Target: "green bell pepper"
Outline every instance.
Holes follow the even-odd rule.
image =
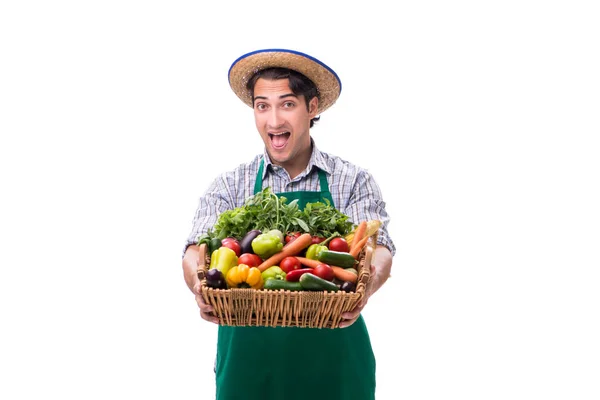
[[[215,250],[211,253],[211,257],[209,269],[215,268],[221,271],[222,275],[226,277],[229,270],[234,266],[238,265],[238,258],[235,252],[231,249],[223,246]]]
[[[282,250],[283,244],[278,236],[270,233],[263,233],[254,238],[251,243],[252,248],[255,254],[256,254],[264,260]]]
[[[318,244],[313,244],[308,247],[308,248],[306,252],[306,258],[316,260],[318,259],[318,256],[321,251],[328,250],[328,247],[324,245]]]
[[[262,272],[262,278],[265,283],[267,279],[270,279],[285,280],[286,274],[279,266],[272,266]]]

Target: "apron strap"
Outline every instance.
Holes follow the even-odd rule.
[[[264,166],[264,158],[260,163],[259,169],[256,178],[254,188],[254,193],[255,195],[260,192],[262,191],[262,181]]]
[[[319,168],[318,173],[320,185],[320,191],[324,198],[325,194],[329,194],[328,198],[332,198],[331,197],[327,180],[326,174],[323,170]],[[260,162],[258,171],[256,177],[254,188],[254,195],[262,191],[262,186],[264,167],[264,159]]]
[[[330,193],[328,184],[326,174],[322,169],[319,169],[318,172],[320,183],[321,195],[323,198],[327,198],[331,199],[332,197]]]

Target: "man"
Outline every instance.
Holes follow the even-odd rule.
[[[250,162],[218,177],[201,198],[194,220],[194,225],[186,244],[183,265],[185,281],[195,296],[203,319],[216,323],[219,319],[211,314],[212,307],[203,301],[197,274],[198,258],[197,237],[213,226],[220,212],[243,205],[246,198],[269,186],[277,194],[284,194],[289,201],[298,199],[300,208],[308,202],[328,200],[356,223],[363,220],[380,219],[383,223],[378,236],[378,245],[372,259],[372,275],[363,300],[355,309],[344,314],[339,329],[248,327],[219,326],[216,367],[217,399],[268,400],[317,399],[375,399],[375,361],[365,323],[360,314],[370,296],[380,288],[389,276],[395,247],[387,232],[388,216],[377,183],[367,171],[337,157],[318,150],[310,135],[310,129],[325,110],[334,104],[341,91],[341,82],[333,70],[313,57],[292,50],[270,49],[245,54],[234,62],[229,71],[229,83],[236,95],[254,110],[256,127],[265,145],[265,151]]]

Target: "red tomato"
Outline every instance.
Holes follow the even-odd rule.
[[[334,271],[333,270],[329,265],[322,263],[318,265],[313,269],[313,274],[319,277],[328,281],[332,281],[335,277]]]
[[[302,268],[302,265],[298,259],[297,259],[293,256],[290,256],[286,257],[280,262],[279,266],[284,272],[288,273],[291,271]]]
[[[227,247],[231,249],[235,252],[238,257],[241,255],[241,246],[238,240],[234,238],[230,237],[222,239],[222,246]]]
[[[238,259],[238,263],[241,264],[245,264],[249,266],[250,267],[258,267],[262,262],[262,260],[258,255],[250,253],[245,253],[241,255],[240,255]]]
[[[332,251],[345,252],[349,252],[349,246],[347,242],[344,238],[335,238],[330,241],[328,248]]]
[[[285,243],[289,243],[293,241],[301,235],[301,233],[299,232],[289,232],[285,237]]]
[[[326,238],[319,236],[312,236],[312,244],[317,244],[322,242],[327,239]]]

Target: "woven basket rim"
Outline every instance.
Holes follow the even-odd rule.
[[[353,309],[364,296],[366,291],[366,287],[370,279],[370,263],[378,235],[374,234],[359,255],[358,276],[355,292],[345,292],[340,290],[335,292],[292,291],[242,288],[215,289],[206,285],[205,273],[210,262],[210,256],[206,251],[206,245],[201,246],[198,273],[201,280],[201,292],[206,303],[212,305],[221,325],[242,326],[290,326],[328,328],[337,328],[341,319],[341,313]]]

